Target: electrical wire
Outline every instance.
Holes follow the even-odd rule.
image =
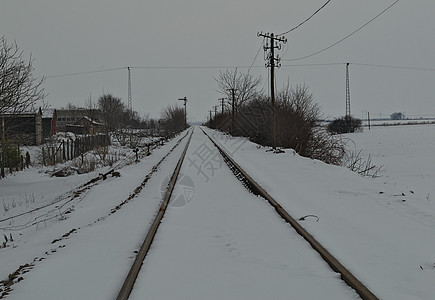
[[[374,67],[383,68],[398,69],[405,70],[420,71],[435,72],[435,68],[431,68],[415,67],[400,66],[384,65],[374,64],[356,63],[349,63],[352,65],[361,66]]]
[[[400,1],[401,0],[397,0],[394,2],[374,17],[351,33],[347,35],[343,38],[329,46],[312,54],[297,58],[282,60],[283,61],[295,61],[305,59],[316,55],[328,50],[333,47],[355,34],[375,20],[387,11]]]
[[[55,78],[73,76],[83,75],[86,74],[99,73],[113,71],[125,69],[127,69],[127,67],[120,67],[118,68],[104,69],[98,70],[88,71],[72,73],[62,74],[47,76],[44,78]]]
[[[219,65],[214,66],[210,65],[211,66],[145,66],[129,67],[132,69],[222,69],[241,68],[245,68],[260,67],[258,66],[236,65],[230,65],[224,66],[226,65],[217,66]]]
[[[332,66],[341,65],[345,65],[346,63],[337,62],[335,63],[321,63],[303,64],[290,64],[282,65],[282,67],[307,67],[324,66]]]
[[[253,62],[250,66],[244,65],[231,65],[223,66],[225,65],[217,66],[219,65],[213,66],[135,66],[129,68],[131,69],[229,69],[238,68],[242,69],[243,68],[245,69],[260,68],[265,66],[254,66],[255,61],[258,55],[259,51]],[[99,73],[114,71],[119,70],[124,70],[129,67],[120,67],[118,68],[105,69],[97,70],[87,71],[71,73],[52,75],[47,76],[43,77],[49,79],[52,78],[56,78],[67,77]]]
[[[236,68],[248,68],[248,73],[253,68],[264,68],[264,65],[254,65],[257,58],[262,47],[260,47],[255,58],[250,66],[216,66],[202,67],[198,66],[192,67],[129,67],[132,69],[150,69],[148,68],[171,69],[175,68],[178,69],[213,69]],[[373,67],[382,68],[398,69],[405,70],[418,71],[435,72],[435,68],[430,68],[407,66],[384,65],[380,64],[356,63],[349,62],[349,64],[357,66]],[[99,73],[127,69],[127,67],[122,67],[118,68],[106,69],[101,70],[80,72],[48,76],[45,78],[52,78],[83,75],[95,73]],[[282,67],[307,67],[328,66],[345,65],[345,62],[333,62],[331,63],[321,63],[299,64],[282,64]]]
[[[256,61],[261,49],[263,48],[264,42],[264,37],[262,42],[263,43],[261,43],[259,48],[253,61],[252,62],[250,67],[249,68],[247,73],[249,74],[255,62]]]
[[[429,68],[419,67],[407,66],[387,65],[377,64],[359,63],[355,63],[349,62],[350,65],[368,67],[382,68],[393,69],[405,70],[416,71],[435,72],[435,68]],[[345,65],[348,63],[340,62],[333,62],[331,63],[322,63],[300,64],[284,64],[280,67],[309,67],[326,66],[330,66]]]
[[[318,9],[308,18],[302,22],[300,24],[285,32],[277,35],[277,36],[281,36],[289,33],[297,29],[301,26],[307,22],[312,18],[321,10],[332,0],[329,0],[325,3]]]

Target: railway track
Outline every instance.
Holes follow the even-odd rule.
[[[339,273],[343,281],[358,293],[363,300],[373,300],[378,299],[374,294],[343,265],[305,229],[271,196],[244,170],[226,153],[224,149],[217,144],[204,130],[203,132],[210,140],[219,151],[223,157],[226,163],[240,181],[255,194],[260,196],[266,200],[286,222],[290,224],[296,231],[300,235],[309,243],[314,250],[318,252],[325,261],[335,272]]]
[[[115,285],[121,273],[125,276],[122,285],[117,292],[117,299],[129,299],[158,298],[155,294],[148,294],[150,285],[156,287],[158,296],[168,278],[164,271],[155,272],[173,259],[174,251],[180,251],[177,256],[187,259],[175,264],[174,270],[187,277],[186,282],[190,283],[196,280],[190,280],[188,269],[193,261],[198,266],[193,266],[199,286],[210,283],[215,276],[203,273],[215,268],[217,263],[230,261],[230,265],[234,264],[234,269],[222,271],[223,276],[228,277],[219,291],[225,299],[225,288],[240,279],[243,287],[243,274],[258,281],[257,285],[265,279],[260,277],[262,272],[283,272],[287,276],[275,277],[273,282],[269,282],[273,294],[275,288],[280,289],[282,293],[292,292],[287,285],[290,281],[312,280],[316,283],[332,285],[334,290],[339,290],[340,297],[332,299],[346,299],[358,297],[365,299],[378,299],[375,295],[320,244],[257,183],[243,170],[220,145],[204,132],[192,129],[156,164],[142,182],[127,198],[112,209],[108,215],[101,218],[89,226],[106,219],[105,225],[112,224],[106,218],[116,213],[115,221],[129,216],[129,212],[143,207],[147,209],[147,214],[141,222],[142,226],[135,229],[137,235],[145,225],[149,228],[134,257],[129,257],[132,266],[126,272],[113,272],[109,281],[105,281],[107,285]],[[192,166],[191,154],[197,152],[199,146],[207,143],[206,147],[216,147],[216,155],[221,157],[223,171],[216,182],[226,181],[225,187],[210,181],[208,186],[197,186],[199,200],[178,211],[176,208],[167,210],[180,173],[188,173],[192,178],[197,171],[188,169]],[[127,202],[143,193],[143,189],[166,158],[188,135],[188,140],[183,149],[178,149],[177,153],[183,152],[179,157],[172,155],[171,163],[166,163],[164,169],[168,171],[175,165],[164,195],[152,205],[141,204],[137,207],[127,206],[127,212],[117,213]],[[16,270],[10,280],[1,282],[5,297],[10,294],[12,285],[22,280],[25,285],[27,276],[20,277],[38,266],[43,256]],[[84,228],[75,228],[52,242],[60,253],[66,247],[72,255],[76,249],[82,250],[79,246],[69,245],[66,241],[69,236],[81,232]],[[308,263],[312,264],[311,259],[316,261],[315,265],[321,268],[320,275],[305,274],[307,254],[309,258]],[[194,289],[181,297],[202,299],[214,289],[209,287],[211,291],[195,294]],[[265,251],[261,249],[257,257],[257,248],[250,243],[258,238],[262,242],[262,246],[267,245],[272,248]],[[201,248],[205,243],[205,256],[199,259],[193,254],[189,256],[190,251],[195,252],[194,248]],[[274,298],[270,294],[250,294],[246,285],[244,292],[248,291],[248,298]],[[293,230],[289,230],[292,226],[320,256],[314,255],[315,251],[307,251],[307,245]],[[242,226],[229,224],[239,218],[248,220],[252,223],[242,222]],[[231,199],[231,193],[225,190],[236,190],[240,198]],[[173,238],[179,236],[188,242],[181,245]],[[231,298],[246,297],[246,294],[227,294]],[[277,217],[276,213],[290,225],[286,228]],[[209,193],[222,195],[225,200],[215,197],[210,197]],[[255,207],[250,212],[255,214],[247,214],[247,205]],[[100,241],[95,241],[95,247],[104,249],[104,245],[100,247]],[[82,298],[83,296],[70,294],[71,299]],[[242,250],[237,251],[237,242],[240,240]],[[60,278],[58,282],[67,285],[67,280]],[[152,246],[155,236],[159,237],[158,243]],[[177,226],[168,229],[173,219]],[[245,235],[249,235],[247,246],[242,247],[246,240]],[[190,165],[182,163],[189,156]],[[338,279],[335,274],[339,275],[349,288]],[[128,258],[125,257],[118,262],[118,269],[120,264]],[[102,298],[106,298],[110,291],[105,291]],[[296,275],[289,275],[293,270],[297,268]],[[76,260],[81,262],[82,258],[78,253]],[[40,281],[45,282],[46,275],[42,275]],[[189,290],[189,287],[182,286],[181,291]],[[172,294],[170,298],[177,298],[179,294]],[[255,201],[261,197],[268,201]],[[320,263],[320,257],[328,264]],[[237,182],[236,178],[243,183],[243,187]],[[94,277],[101,270],[95,270]],[[148,211],[153,206],[156,211]],[[132,249],[131,245],[122,249]],[[291,251],[299,254],[290,255]],[[271,206],[273,210],[264,209]],[[132,238],[129,243],[137,241]],[[110,269],[114,268],[112,260]],[[192,221],[185,218],[198,219]],[[138,223],[134,219],[131,224]],[[244,252],[249,252],[246,258]],[[155,281],[148,279],[156,277]],[[29,286],[35,286],[34,281]],[[166,239],[162,247],[161,242]],[[141,201],[132,203],[145,203]]]
[[[128,299],[140,270],[144,259],[150,248],[158,228],[167,208],[177,179],[188,148],[194,131],[193,129],[187,142],[183,152],[179,160],[171,177],[165,194],[156,217],[155,218],[146,236],[129,272],[119,293],[117,297],[118,300],[124,299]]]
[[[136,151],[132,151],[127,157],[117,162],[111,169],[104,173],[102,173],[79,186],[58,196],[51,202],[37,207],[24,212],[20,213],[0,219],[0,230],[9,230],[16,231],[55,219],[70,212],[71,208],[71,203],[78,199],[83,194],[90,190],[116,171],[124,167],[133,156],[142,158],[151,155],[151,152],[163,143],[163,139],[159,139],[158,141],[144,145]],[[13,226],[3,225],[12,220],[16,220],[20,217],[28,215],[34,215],[38,213],[40,212],[38,216],[34,216],[24,223],[14,224]]]
[[[0,220],[0,230],[13,230],[18,231],[38,224],[56,220],[63,215],[68,215],[68,211],[73,210],[72,208],[85,197],[87,193],[91,191],[107,178],[107,176],[116,170],[122,168],[123,161],[119,161],[111,170],[92,179],[78,187],[60,196],[53,202],[19,214]],[[174,151],[188,135],[187,131],[186,134],[180,137],[173,147],[171,147],[151,169],[151,171],[146,175],[141,183],[130,193],[128,197],[112,208],[108,213],[100,215],[93,220],[89,220],[89,224],[73,228],[51,241],[49,250],[43,250],[38,256],[24,264],[21,265],[9,274],[8,278],[0,281],[0,300],[6,297],[11,293],[13,285],[23,280],[22,274],[29,272],[57,251],[62,250],[66,247],[64,243],[71,235],[79,233],[83,229],[91,227],[97,223],[105,220],[118,211],[126,204],[141,193],[144,188],[153,175],[158,171],[163,163]],[[141,156],[142,157],[151,155],[151,152],[161,144],[161,140],[157,143],[150,145],[146,145]],[[29,219],[22,223],[13,220],[24,217],[30,215]],[[1,224],[12,221],[11,220],[15,222],[12,224]]]
[[[310,234],[272,197],[239,166],[226,152],[223,148],[201,129],[202,131],[218,150],[226,164],[231,170],[238,180],[240,180],[247,189],[254,194],[263,198],[271,205],[279,216],[292,226],[297,233],[304,238],[329,266],[332,270],[340,275],[341,279],[359,295],[364,300],[368,299],[373,300],[378,298],[359,280]],[[116,299],[128,299],[132,291],[140,272],[141,267],[150,248],[159,226],[162,222],[163,217],[167,208],[173,190],[191,140],[193,134],[193,130],[191,135],[172,175],[170,183],[156,217],[142,244],[142,246],[131,268]]]

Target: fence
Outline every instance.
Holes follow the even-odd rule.
[[[60,144],[51,146],[42,147],[42,162],[44,166],[53,165],[66,161],[71,160],[84,154],[89,151],[99,147],[102,147],[110,145],[110,136],[103,134],[99,135],[93,135],[76,138],[76,140],[63,140]]]
[[[30,156],[28,151],[25,156],[20,154],[20,150],[18,145],[5,144],[0,146],[0,178],[4,178],[6,174],[6,170],[9,170],[9,173],[13,173],[15,171],[22,171],[25,167],[29,167],[30,163]]]

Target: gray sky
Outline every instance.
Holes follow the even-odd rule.
[[[104,91],[122,98],[127,104],[127,69],[62,77],[50,76],[90,71],[132,67],[132,105],[139,113],[157,117],[164,105],[182,103],[176,99],[188,96],[188,118],[193,121],[205,120],[208,111],[222,96],[216,91],[217,85],[213,78],[226,66],[250,66],[263,42],[257,35],[257,31],[283,33],[300,23],[326,2],[326,0],[221,0],[217,1],[195,0],[129,0],[125,1],[97,0],[0,0],[0,33],[10,41],[16,41],[25,54],[34,56],[35,76],[48,76],[44,87],[49,94],[46,99],[53,108],[64,106],[69,102],[82,106],[90,94],[95,101]],[[433,70],[413,70],[350,65],[350,79],[352,114],[359,118],[368,111],[375,117],[401,111],[407,115],[435,115],[433,100],[435,93],[435,18],[435,2],[431,0],[401,0],[388,11],[356,34],[326,51],[304,60],[282,62],[282,67],[276,72],[278,90],[288,79],[291,85],[307,84],[326,117],[337,117],[345,114],[345,62],[351,63],[428,68]],[[394,0],[333,0],[306,24],[286,35],[288,42],[278,54],[285,60],[306,56],[329,46],[352,32],[390,5]],[[250,73],[262,76],[267,93],[268,70],[264,66],[263,50],[261,50]],[[296,66],[305,64],[324,64],[341,63],[336,65]],[[197,68],[164,68],[160,67],[201,67]],[[245,73],[248,69],[239,67]]]

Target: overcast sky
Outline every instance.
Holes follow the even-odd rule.
[[[159,116],[162,108],[169,104],[183,104],[176,99],[186,96],[188,100],[188,118],[192,121],[202,121],[221,96],[216,90],[217,85],[214,79],[224,67],[239,66],[239,71],[248,72],[243,66],[250,66],[263,42],[257,35],[257,31],[282,33],[297,25],[324,4],[327,0],[182,0],[85,0],[64,1],[58,0],[0,0],[0,33],[10,41],[16,41],[19,47],[34,58],[35,76],[47,76],[45,87],[48,102],[54,109],[64,106],[69,102],[82,106],[90,96],[95,100],[105,92],[121,97],[127,105],[128,85],[127,66],[132,67],[132,106],[142,115]],[[401,0],[383,15],[349,38],[326,51],[306,59],[295,61],[282,61],[282,67],[276,72],[278,90],[288,80],[291,85],[302,84],[308,85],[316,101],[321,106],[325,117],[337,117],[345,114],[345,63],[350,61],[350,85],[352,114],[360,118],[369,111],[373,116],[388,115],[394,112],[402,112],[406,115],[435,115],[435,0]],[[395,0],[333,0],[307,23],[287,35],[288,42],[278,54],[285,60],[302,57],[326,48],[352,32],[392,4]],[[262,76],[266,93],[268,91],[268,70],[264,66],[264,57],[262,49],[251,70],[252,74]],[[357,65],[363,64],[428,68],[433,70],[399,69]],[[51,77],[58,75],[102,70],[117,69],[110,71],[69,76]],[[312,64],[331,64],[339,64],[306,66]],[[165,68],[161,67],[189,67],[185,68]]]

